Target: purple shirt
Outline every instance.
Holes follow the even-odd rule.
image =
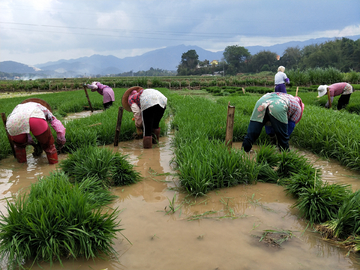
[[[92,87],[92,85],[88,85],[88,88],[90,88],[92,92],[96,91],[103,96],[103,104],[107,103],[112,101],[113,103],[115,100],[114,93],[113,89],[106,85],[101,84],[100,82],[96,82],[97,89]]]

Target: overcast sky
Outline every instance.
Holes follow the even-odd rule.
[[[25,0],[0,0],[1,15],[0,22],[0,61],[14,61],[29,65],[33,65],[63,59],[72,59],[96,54],[105,55],[113,55],[120,58],[139,55],[152,50],[181,44],[198,46],[209,51],[221,51],[230,45],[249,46],[268,46],[293,41],[303,41],[314,38],[329,38],[360,35],[360,0],[223,0]]]

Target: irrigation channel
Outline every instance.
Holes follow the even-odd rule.
[[[204,197],[193,198],[177,191],[178,182],[171,163],[173,156],[171,145],[172,132],[166,137],[161,137],[159,145],[151,149],[142,149],[142,140],[120,142],[117,148],[112,145],[106,146],[127,155],[129,160],[144,177],[143,181],[130,186],[112,188],[112,192],[119,197],[109,207],[118,207],[123,210],[120,215],[122,232],[115,241],[114,247],[118,254],[118,259],[112,258],[89,260],[63,260],[63,266],[55,262],[51,269],[104,269],[110,270],[127,269],[167,270],[172,269],[278,269],[360,269],[359,256],[352,254],[348,255],[346,250],[322,239],[319,233],[306,229],[307,223],[298,217],[296,210],[291,207],[296,200],[286,195],[282,186],[266,183],[258,183],[254,185],[243,185],[211,192]],[[17,194],[19,190],[27,188],[41,176],[47,176],[57,165],[48,165],[45,154],[39,158],[35,158],[28,152],[28,163],[18,164],[13,156],[0,161],[0,210],[6,212],[4,199]],[[359,182],[360,174],[349,170],[335,162],[322,159],[306,151],[300,151],[316,166],[322,168],[322,180],[350,184],[355,191],[360,188]],[[275,244],[274,237],[270,232],[283,232],[282,237],[288,237],[281,245]],[[34,265],[32,269],[50,269],[50,264],[43,263],[39,265]],[[174,207],[182,206],[174,213],[166,213],[174,199]],[[89,112],[68,116],[68,121],[74,118],[86,116]],[[233,143],[233,147],[240,148],[242,143]],[[59,159],[65,159],[68,155],[60,154]],[[269,232],[264,238],[264,232]]]

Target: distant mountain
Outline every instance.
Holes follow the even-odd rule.
[[[54,61],[36,65],[34,67],[11,61],[0,62],[0,72],[12,73],[35,74],[44,74],[50,77],[77,77],[82,76],[116,74],[132,71],[136,72],[143,70],[145,71],[151,68],[175,71],[180,63],[182,54],[190,50],[195,50],[201,61],[208,60],[221,60],[223,57],[223,51],[213,52],[203,49],[197,46],[192,46],[178,45],[155,50],[143,54],[139,56],[127,57],[121,59],[114,56],[93,55],[89,57],[83,57],[75,59]],[[312,39],[305,41],[295,41],[269,46],[249,46],[245,48],[253,55],[261,51],[270,51],[282,56],[286,48],[298,46],[301,50],[305,46],[327,42],[336,39],[322,38],[317,39]],[[346,37],[355,40],[359,39],[360,35],[356,36]]]
[[[3,61],[5,62],[0,62],[0,70],[1,72],[12,73],[35,73],[41,69],[31,66],[27,65],[12,61]]]

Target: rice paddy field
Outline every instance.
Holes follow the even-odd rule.
[[[28,162],[20,165],[13,156],[4,128],[0,128],[0,243],[1,269],[253,269],[359,269],[359,244],[360,217],[359,213],[360,165],[359,156],[360,120],[356,111],[336,110],[336,97],[332,109],[325,109],[326,98],[316,99],[317,92],[302,89],[299,94],[305,104],[304,115],[291,137],[291,151],[283,154],[271,145],[264,131],[250,155],[240,150],[254,105],[263,93],[239,90],[219,96],[211,90],[184,90],[171,91],[165,88],[158,89],[169,98],[166,114],[161,123],[161,139],[152,149],[142,149],[142,140],[134,138],[135,129],[131,113],[123,112],[119,146],[114,146],[116,122],[124,88],[115,88],[116,102],[110,109],[102,112],[102,98],[96,93],[89,93],[94,112],[89,111],[84,91],[80,90],[31,96],[43,99],[49,103],[54,113],[65,125],[67,142],[56,165],[48,165],[45,153],[40,157],[32,157],[32,147],[28,148]],[[224,145],[228,102],[235,107],[235,112],[232,149]],[[19,95],[0,99],[0,111],[8,115],[16,105],[29,96]],[[351,97],[349,107],[360,104],[360,95],[357,90]],[[295,89],[291,88],[289,94],[295,94]]]

